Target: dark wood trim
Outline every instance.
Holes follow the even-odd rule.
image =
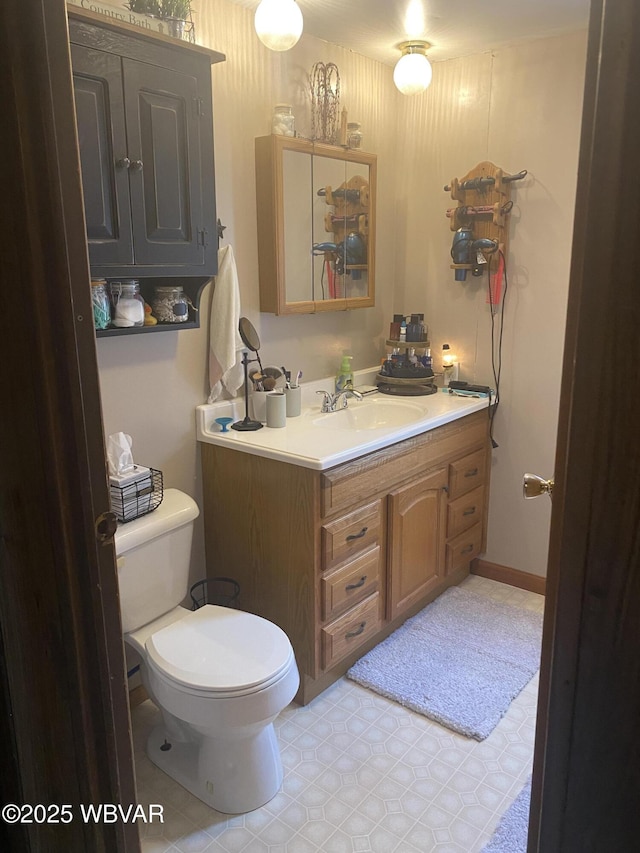
[[[545,596],[546,584],[546,577],[536,575],[481,559],[476,557],[471,564],[471,573],[480,576]]]
[[[592,4],[561,397],[550,542],[547,591],[528,849],[529,853],[625,851],[636,849],[640,835],[640,764],[638,730],[640,715],[640,456],[638,437],[640,418],[640,290],[637,283],[640,264],[640,173],[637,168],[640,139],[640,8],[636,0],[593,0]],[[609,357],[624,342],[624,369],[614,371]]]
[[[0,624],[5,668],[2,730],[15,756],[7,771],[15,774],[12,801],[72,805],[76,818],[69,824],[30,824],[24,849],[61,853],[71,851],[140,851],[136,824],[86,824],[79,818],[79,804],[136,802],[113,545],[97,545],[94,520],[109,507],[99,391],[65,8],[62,0],[5,0],[0,7],[0,101],[4,115],[0,128],[0,156],[6,165],[0,202],[3,280],[13,308],[0,312],[0,386],[2,390],[0,493]]]

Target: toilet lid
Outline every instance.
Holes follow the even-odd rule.
[[[172,680],[185,686],[208,692],[238,693],[265,686],[275,680],[291,665],[293,653],[289,638],[278,626],[258,616],[229,608],[212,605],[206,605],[195,611],[187,611],[184,617],[152,634],[145,644],[151,662]]]

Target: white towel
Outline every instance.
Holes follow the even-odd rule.
[[[238,326],[241,313],[239,285],[233,250],[231,246],[227,245],[218,250],[218,273],[215,279],[214,289],[211,306],[210,325],[209,375],[210,393],[208,402],[212,403],[226,391],[229,396],[235,396],[243,381],[243,370],[240,360],[244,347],[238,331]]]

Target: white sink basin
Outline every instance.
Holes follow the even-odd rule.
[[[347,430],[352,431],[399,428],[408,425],[426,417],[424,408],[411,403],[385,400],[376,398],[362,403],[350,398],[348,407],[337,412],[318,415],[312,421],[313,426],[331,430]]]

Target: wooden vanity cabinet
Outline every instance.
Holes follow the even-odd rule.
[[[469,563],[483,550],[488,487],[488,421],[486,412],[480,412],[326,471],[317,471],[206,443],[202,443],[203,497],[208,575],[229,575],[241,584],[239,607],[266,617],[282,627],[291,639],[302,678],[297,700],[306,704],[334,681],[360,657],[449,586],[460,582],[469,572]]]

